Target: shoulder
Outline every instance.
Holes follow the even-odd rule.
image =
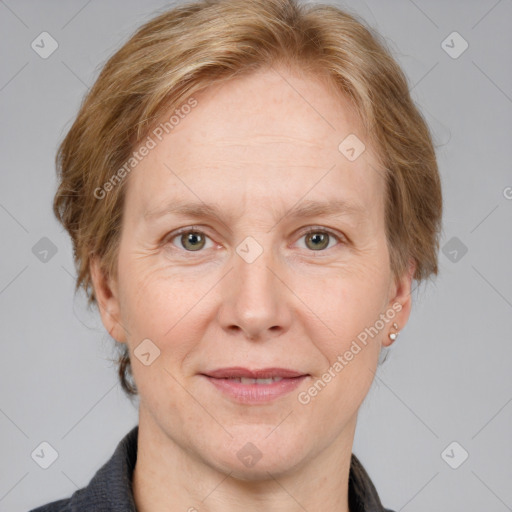
[[[71,498],[66,499],[61,499],[57,501],[54,501],[38,507],[29,511],[30,512],[66,512],[70,511],[69,505]]]
[[[383,506],[377,491],[369,475],[361,462],[355,454],[352,454],[349,476],[349,508],[351,512],[395,512]]]
[[[30,510],[29,512],[75,512],[88,510],[88,506],[93,506],[93,510],[99,511],[108,510],[105,506],[104,498],[100,497],[94,490],[94,486],[90,482],[88,486],[78,489],[69,497],[50,502],[36,508]],[[90,481],[94,483],[94,478]],[[95,478],[99,474],[96,473]]]
[[[119,442],[112,456],[95,474],[87,486],[76,490],[70,497],[45,504],[28,512],[132,512],[136,511],[132,490],[132,476],[137,456],[138,424]]]

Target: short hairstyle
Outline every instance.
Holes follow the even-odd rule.
[[[179,5],[158,15],[145,24],[107,61],[93,86],[85,97],[75,120],[58,149],[56,160],[59,182],[53,205],[54,213],[72,238],[77,276],[75,292],[82,286],[88,297],[88,304],[97,303],[90,274],[91,256],[97,256],[106,275],[115,275],[126,178],[136,161],[127,166],[134,151],[162,119],[163,115],[191,101],[192,95],[210,86],[279,63],[301,73],[324,77],[327,84],[344,95],[362,123],[364,140],[376,149],[386,179],[385,222],[391,269],[395,276],[402,275],[412,257],[416,265],[413,277],[418,282],[438,273],[437,259],[442,211],[442,194],[434,147],[429,128],[410,96],[407,79],[380,36],[354,15],[333,6],[320,4],[301,4],[299,0],[199,0]],[[126,395],[139,394],[133,379],[128,347],[124,344],[118,360],[118,375]]]

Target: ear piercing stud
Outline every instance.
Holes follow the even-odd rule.
[[[392,341],[396,340],[397,336],[398,336],[398,332],[394,333],[390,333],[389,335],[389,337]],[[393,328],[396,330],[398,330],[399,325],[395,322],[394,324],[393,322]]]

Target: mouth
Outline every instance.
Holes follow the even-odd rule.
[[[272,401],[289,393],[298,387],[310,374],[289,369],[279,368],[269,368],[258,370],[252,370],[240,367],[232,367],[218,369],[201,374],[219,391],[224,395],[238,403],[253,404]]]

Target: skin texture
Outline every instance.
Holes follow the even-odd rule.
[[[116,276],[104,276],[96,259],[90,267],[105,327],[118,342],[128,343],[131,353],[147,337],[160,349],[160,356],[148,367],[132,355],[133,374],[140,394],[138,458],[134,474],[134,496],[139,511],[203,510],[214,511],[298,511],[297,501],[307,510],[348,511],[348,474],[358,410],[370,388],[382,346],[389,345],[393,321],[403,328],[410,314],[411,270],[399,279],[392,277],[385,231],[383,178],[370,147],[352,163],[337,149],[341,141],[352,132],[361,136],[360,125],[346,101],[319,79],[281,69],[265,70],[212,87],[194,96],[199,103],[145,158],[129,176]],[[231,365],[249,368],[284,367],[311,375],[295,391],[268,403],[252,405],[234,403],[198,374]],[[353,358],[306,406],[296,396],[316,382],[351,345],[356,337],[399,302],[401,309]],[[360,213],[294,218],[286,213],[304,200],[344,199],[360,206]],[[223,219],[158,214],[177,199],[219,205]],[[264,251],[251,264],[237,254],[237,247],[250,235]],[[253,467],[245,467],[236,454],[250,441],[263,455]],[[204,242],[189,243],[173,232],[190,225],[204,233]],[[310,226],[321,236],[327,228],[335,233],[323,245],[303,233]]]

